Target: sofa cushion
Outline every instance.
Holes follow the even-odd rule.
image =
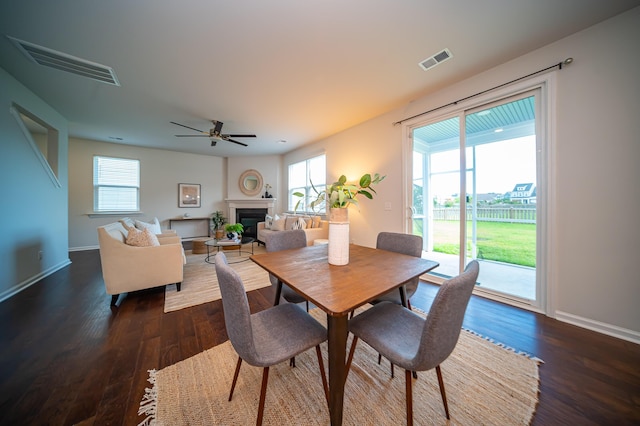
[[[281,218],[279,217],[273,221],[271,228],[271,230],[276,231],[281,231],[285,230],[286,219],[287,218],[283,217]]]
[[[126,244],[133,246],[142,247],[155,246],[159,246],[160,244],[155,234],[148,228],[144,228],[142,231],[134,227],[129,229],[126,241]]]
[[[292,226],[292,229],[295,230],[303,230],[307,228],[307,226],[305,220],[304,221],[303,217],[298,217],[297,219]]]
[[[145,230],[143,229],[147,228],[154,234],[161,234],[162,230],[159,222],[158,220],[155,216],[152,223],[148,223],[140,221],[136,219],[135,222],[135,227],[140,230]]]
[[[267,214],[265,217],[265,229],[271,229],[272,226],[274,221],[274,218],[273,216]],[[277,214],[275,217],[276,218],[278,218]]]

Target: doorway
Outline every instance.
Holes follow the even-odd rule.
[[[481,266],[476,291],[492,295],[496,298],[536,307],[542,306],[538,269],[538,255],[542,242],[539,226],[541,201],[539,184],[542,167],[540,127],[540,90],[536,89],[514,96],[453,113],[412,127],[412,145],[411,232],[423,237],[424,257],[438,261],[441,265],[431,274],[435,282],[458,275],[470,260],[477,259]]]

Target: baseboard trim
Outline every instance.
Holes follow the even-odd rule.
[[[640,344],[640,332],[635,331],[628,329],[590,319],[571,314],[566,312],[556,311],[555,315],[555,319],[583,328],[628,341],[636,344]]]
[[[42,279],[71,264],[71,261],[67,258],[66,260],[57,264],[51,267],[44,271],[42,271],[36,275],[27,279],[8,289],[0,293],[0,302],[1,302],[11,297],[29,287]]]
[[[69,252],[82,251],[92,250],[99,249],[99,245],[94,245],[96,246],[86,246],[74,247],[70,247],[68,250]]]

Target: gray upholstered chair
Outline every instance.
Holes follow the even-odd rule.
[[[380,232],[377,237],[376,248],[417,257],[422,257],[422,237],[417,235],[386,232]],[[418,287],[419,281],[418,276],[405,284],[405,290],[407,306],[411,310],[410,297],[414,295]],[[397,304],[401,304],[400,292],[396,289],[377,298],[371,303],[376,303],[384,301],[389,301]]]
[[[302,230],[288,230],[271,233],[265,237],[266,241],[265,242],[267,252],[272,252],[305,247],[307,246],[306,233]],[[282,284],[281,298],[284,298],[287,302],[296,303],[306,302],[306,309],[309,310],[309,305],[307,300],[285,284]],[[275,293],[277,285],[277,278],[271,274],[268,275]]]
[[[326,400],[329,401],[328,387],[320,348],[320,344],[327,340],[327,330],[300,307],[294,304],[282,304],[251,315],[244,286],[240,277],[228,264],[225,254],[221,252],[216,255],[216,272],[221,292],[226,328],[231,343],[239,356],[228,400],[231,401],[241,365],[243,360],[254,366],[263,367],[263,372],[257,419],[257,426],[262,423],[268,378],[269,367],[291,358],[315,346]]]
[[[358,339],[361,339],[393,363],[405,369],[407,425],[413,425],[412,404],[412,371],[425,371],[435,368],[447,419],[450,418],[440,364],[447,359],[457,344],[466,309],[479,272],[478,261],[472,260],[463,273],[444,282],[436,295],[426,319],[399,305],[388,302],[379,303],[349,321],[349,327],[354,336],[347,363],[349,370]]]

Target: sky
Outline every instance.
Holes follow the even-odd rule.
[[[477,193],[497,193],[502,194],[512,190],[517,183],[536,183],[536,158],[535,135],[520,138],[480,145],[475,146],[476,161]],[[460,192],[458,175],[459,165],[459,150],[453,150],[431,155],[432,178],[432,190],[435,197],[445,199]],[[468,169],[472,167],[472,153],[475,148],[469,147],[467,151],[467,161]],[[471,193],[472,189],[468,180],[467,192]],[[414,178],[416,171],[415,167],[420,165],[414,164]]]

